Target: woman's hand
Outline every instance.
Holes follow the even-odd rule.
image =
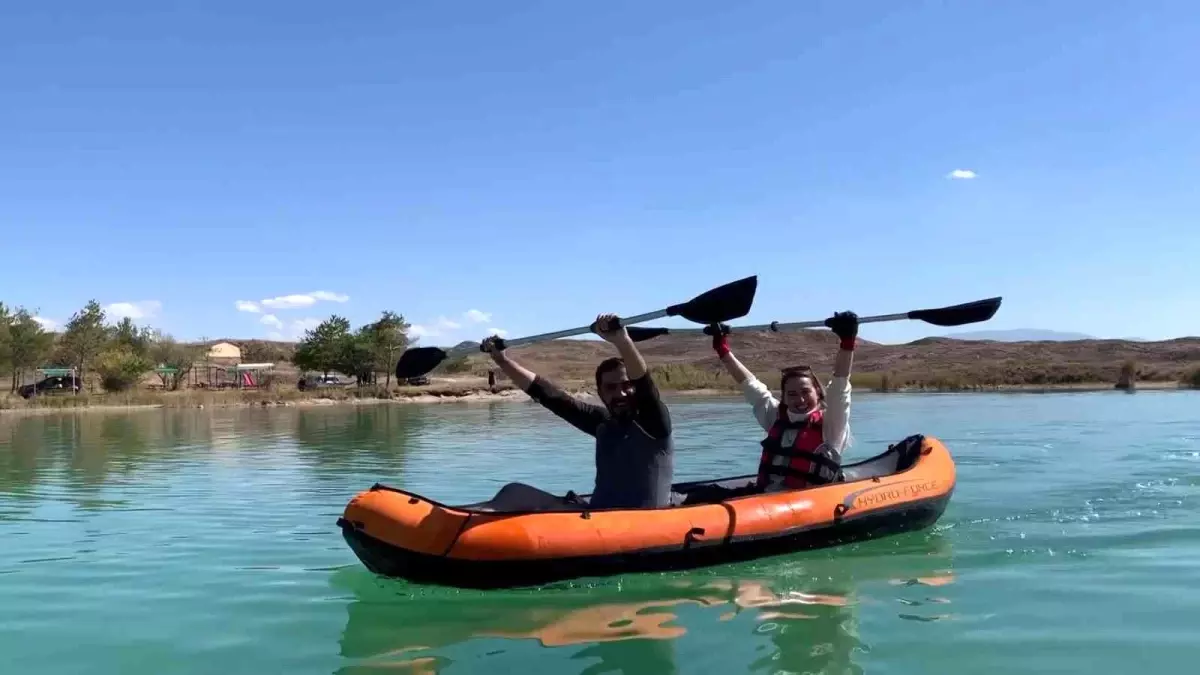
[[[722,358],[730,353],[727,337],[726,337],[730,330],[728,326],[724,324],[715,324],[705,327],[704,332],[712,336],[712,346],[719,358]]]
[[[851,311],[837,313],[825,321],[825,325],[833,331],[841,340],[841,349],[848,351],[853,351],[855,347],[859,324],[857,315]]]

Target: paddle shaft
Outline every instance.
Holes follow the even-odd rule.
[[[989,320],[998,309],[1002,301],[1001,296],[952,306],[933,309],[922,309],[905,312],[858,318],[858,324],[904,320],[916,320],[940,326],[957,326]],[[798,322],[761,324],[757,325],[730,327],[731,332],[757,331],[783,332],[826,327],[827,319]],[[656,327],[632,329],[631,334],[637,342],[668,334],[707,334],[708,328],[698,329],[672,329]]]
[[[509,340],[505,339],[505,347],[513,347],[540,341],[550,340],[593,332],[594,326],[590,324],[585,326]],[[668,312],[664,309],[620,319],[621,325],[626,326],[644,322],[668,316]]]
[[[741,332],[752,331],[787,332],[812,328],[825,328],[825,320],[808,321],[784,323],[774,322],[767,324],[740,326],[731,326],[731,331]],[[857,320],[859,324],[902,320],[909,319],[908,313],[891,314],[866,317],[861,317]],[[667,334],[677,335],[704,334],[704,329],[691,328],[679,329],[667,329]]]
[[[504,339],[504,348],[518,347],[543,340],[556,340],[560,337],[567,337],[592,333],[593,325],[589,324],[576,328],[571,328],[525,337],[517,337],[511,340]],[[668,316],[666,310],[659,310],[625,318],[623,317],[619,319],[621,325],[631,325],[637,323],[641,323]],[[479,344],[451,348],[445,351],[447,357],[478,352]]]
[[[711,321],[720,321],[715,317],[740,317],[749,312],[757,287],[757,275],[731,282],[710,290],[688,301],[650,312],[617,319],[621,326],[628,326],[670,316],[681,316],[696,323],[707,323]],[[504,339],[506,348],[544,341],[584,334],[595,331],[595,323],[585,326],[513,339]]]
[[[757,276],[753,275],[711,289],[685,302],[676,304],[651,312],[617,319],[621,325],[627,326],[664,317],[678,316],[696,324],[707,325],[719,324],[745,315],[751,310],[757,287]],[[447,351],[437,347],[418,347],[405,350],[396,364],[396,377],[401,378],[412,377],[430,372],[449,356],[465,355],[474,351],[475,346],[467,342]],[[505,347],[522,345],[588,333],[596,332],[594,323],[586,326],[502,341]],[[481,342],[478,348],[483,352],[484,346]]]
[[[527,344],[590,333],[594,331],[594,324],[585,326],[513,339],[504,339],[505,348],[510,348]],[[623,327],[665,317],[670,313],[665,309],[618,319]],[[450,356],[475,352],[479,350],[479,345],[473,344],[453,348],[446,351],[446,356]]]

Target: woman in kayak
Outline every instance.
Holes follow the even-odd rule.
[[[799,489],[835,482],[840,479],[840,465],[843,450],[849,446],[850,375],[858,329],[858,318],[854,312],[840,312],[825,322],[840,339],[831,382],[824,387],[814,372],[807,366],[784,369],[781,374],[780,400],[733,355],[727,340],[728,327],[722,325],[713,331],[713,347],[725,368],[740,386],[745,399],[751,405],[755,418],[768,435],[761,443],[763,449],[756,481],[745,488],[724,488],[715,486],[691,493],[687,501],[691,503],[784,489]]]

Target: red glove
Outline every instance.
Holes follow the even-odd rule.
[[[716,327],[710,326],[704,330],[712,336],[712,345],[718,356],[722,357],[730,353],[730,348],[727,340],[728,326],[720,325]]]

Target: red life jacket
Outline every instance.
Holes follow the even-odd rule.
[[[767,436],[761,443],[763,450],[760,461],[757,484],[761,488],[769,487],[773,476],[782,476],[785,489],[798,489],[835,482],[840,476],[840,465],[829,457],[824,443],[823,432],[823,412],[820,408],[812,412],[806,419],[799,422],[792,422],[789,418],[785,407],[780,403],[777,419],[768,432]],[[789,447],[783,447],[781,441],[785,431],[794,429],[798,431]]]

